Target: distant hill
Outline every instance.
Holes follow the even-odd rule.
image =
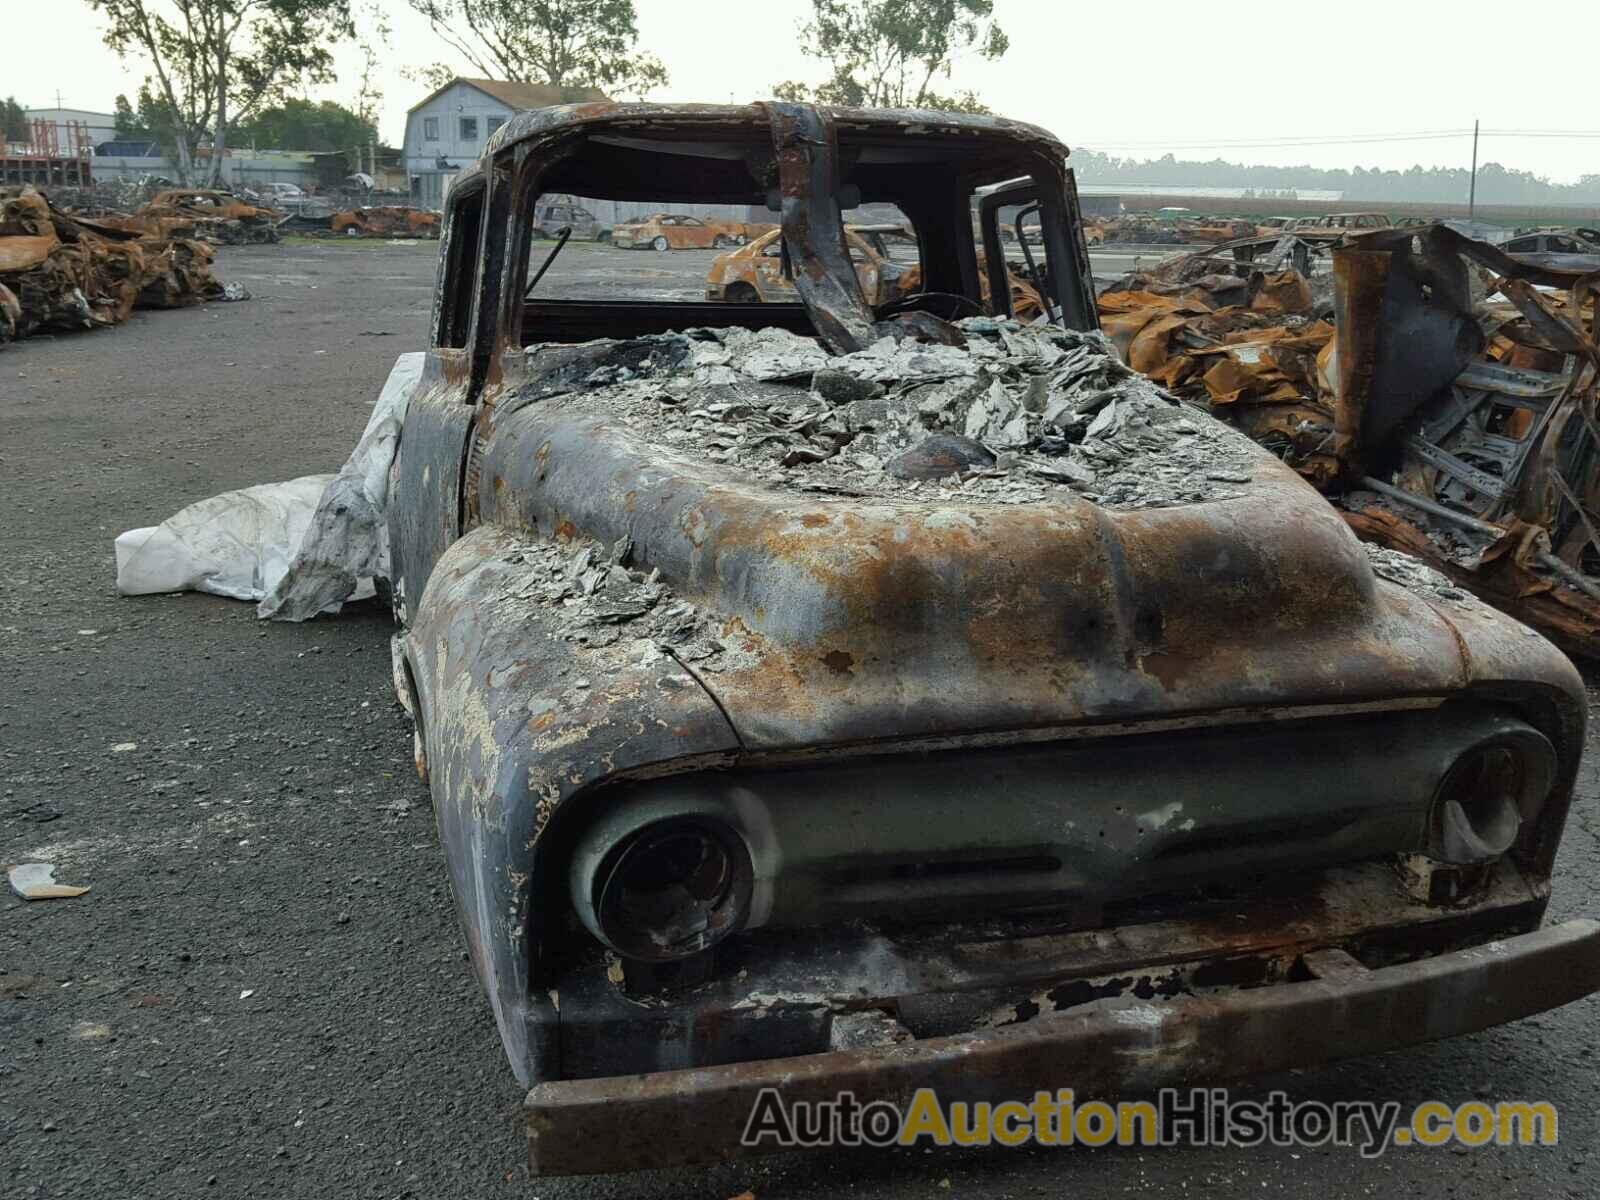
[[[1248,189],[1258,195],[1316,192],[1339,192],[1346,203],[1466,203],[1470,182],[1470,169],[1412,167],[1406,170],[1320,169],[1308,165],[1288,166],[1248,165],[1221,160],[1197,161],[1176,159],[1172,154],[1142,161],[1102,154],[1091,149],[1073,148],[1071,162],[1080,183],[1099,186],[1132,185],[1174,189],[1196,187]],[[1585,174],[1576,184],[1558,184],[1528,172],[1507,168],[1495,162],[1478,166],[1477,203],[1493,205],[1600,205],[1600,173]]]

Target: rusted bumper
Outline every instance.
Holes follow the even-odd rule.
[[[1307,1066],[1476,1031],[1562,1005],[1600,989],[1600,923],[1584,919],[1403,964],[1368,971],[1339,952],[1305,955],[1306,981],[1165,1001],[1103,1001],[1019,1024],[870,1050],[832,1052],[687,1070],[538,1084],[525,1101],[531,1171],[548,1175],[604,1173],[707,1162],[757,1152],[740,1145],[740,1137],[760,1090],[777,1087],[787,1102],[824,1100],[849,1090],[861,1103],[881,1099],[904,1105],[919,1087],[936,1087],[943,1099],[1030,1099],[1035,1091],[1071,1087],[1080,1096],[1102,1098]]]

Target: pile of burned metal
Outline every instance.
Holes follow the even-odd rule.
[[[279,226],[287,217],[287,213],[247,202],[229,192],[212,189],[179,188],[160,192],[129,215],[106,214],[95,218],[98,224],[133,234],[200,241],[215,245],[269,244],[279,242]]]
[[[240,290],[231,295],[212,273],[213,250],[199,241],[163,236],[147,236],[59,212],[38,191],[28,188],[0,198],[0,344],[34,334],[98,328],[122,323],[134,308],[175,308],[217,299],[242,297]]]
[[[1251,221],[1221,218],[1209,221],[1167,219],[1141,214],[1131,214],[1120,218],[1088,220],[1085,225],[1086,237],[1090,244],[1133,244],[1156,245],[1212,244],[1259,236],[1264,230]]]
[[[1600,351],[1594,308],[1600,275],[1515,255],[1436,225],[1350,234],[1330,248],[1332,270],[1309,278],[1292,268],[1270,273],[1203,254],[1171,261],[1154,274],[1125,278],[1100,297],[1101,322],[1128,362],[1186,399],[1202,403],[1290,463],[1332,500],[1362,539],[1414,555],[1578,655],[1600,656],[1600,428],[1596,412]]]

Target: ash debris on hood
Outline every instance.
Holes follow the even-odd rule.
[[[958,322],[965,348],[886,337],[855,355],[832,357],[814,340],[780,330],[708,329],[571,348],[549,367],[559,383],[539,375],[523,393],[606,413],[647,439],[706,461],[737,466],[764,483],[795,490],[874,498],[964,498],[993,503],[1029,503],[1075,496],[1112,508],[1145,508],[1240,496],[1262,454],[1247,438],[1178,400],[1122,363],[1104,336],[988,318]],[[572,367],[579,360],[597,364],[580,378]]]
[[[558,617],[565,640],[590,649],[610,648],[627,639],[640,653],[661,652],[708,672],[723,669],[729,648],[718,639],[708,618],[694,605],[676,596],[655,568],[646,573],[630,566],[633,545],[626,537],[608,547],[595,540],[533,543],[507,557],[507,561],[526,565],[528,574],[511,595],[513,599],[536,602]]]
[[[1482,604],[1470,593],[1458,587],[1446,576],[1413,556],[1364,541],[1362,545],[1375,575],[1397,584],[1426,601],[1447,604],[1466,611],[1483,608]]]

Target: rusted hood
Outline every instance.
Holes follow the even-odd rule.
[[[1028,505],[838,498],[764,486],[739,470],[649,443],[617,421],[557,402],[526,407],[500,419],[481,465],[479,503],[482,519],[563,537],[631,538],[634,560],[719,616],[725,653],[717,671],[701,675],[749,749],[912,738],[1301,703],[1355,702],[1444,691],[1462,685],[1467,667],[1450,623],[1417,597],[1374,578],[1364,551],[1335,512],[1285,465],[1257,450],[1234,495],[1205,503],[1116,512],[1062,490],[1060,500]]]

